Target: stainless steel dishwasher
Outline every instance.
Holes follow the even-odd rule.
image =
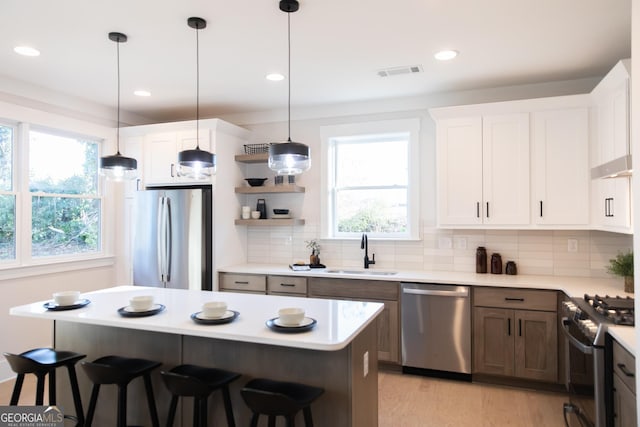
[[[402,362],[403,372],[466,380],[471,380],[471,317],[470,288],[466,286],[427,284],[420,283],[402,283],[401,308]]]

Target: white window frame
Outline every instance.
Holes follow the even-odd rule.
[[[29,133],[31,129],[38,131],[66,137],[83,139],[97,143],[99,159],[108,139],[108,130],[97,127],[84,123],[78,127],[81,131],[71,130],[78,121],[71,119],[66,119],[67,123],[57,126],[48,124],[38,124],[27,121],[17,121],[1,118],[0,124],[14,129],[14,134],[12,156],[12,192],[7,193],[16,195],[16,212],[15,249],[16,257],[12,260],[0,260],[0,279],[33,275],[43,274],[41,267],[57,263],[60,267],[46,272],[74,269],[73,265],[86,266],[87,261],[95,261],[107,257],[106,248],[110,246],[105,231],[108,220],[105,194],[101,177],[98,177],[97,189],[96,195],[76,195],[48,193],[41,195],[47,197],[70,197],[93,198],[100,200],[100,232],[98,249],[94,252],[35,257],[31,253],[31,231],[32,197],[41,194],[29,191]],[[110,265],[112,261],[98,261],[95,266]],[[23,272],[10,273],[13,268]],[[21,270],[28,267],[29,271]]]
[[[388,234],[368,233],[370,237],[378,239],[397,240],[416,240],[420,239],[419,214],[420,204],[419,143],[420,119],[416,118],[334,125],[321,127],[321,190],[320,205],[321,209],[320,220],[321,235],[323,239],[340,239],[361,238],[359,233],[336,234],[335,229],[335,208],[334,204],[335,196],[334,183],[335,179],[334,150],[334,144],[341,139],[352,138],[359,138],[370,136],[374,140],[384,135],[401,134],[409,134],[408,145],[408,166],[409,170],[407,194],[407,232],[400,234]]]

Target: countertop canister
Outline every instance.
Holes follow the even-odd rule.
[[[491,273],[494,274],[502,274],[502,262],[501,255],[498,253],[493,253],[491,257]]]
[[[487,253],[485,247],[478,247],[476,251],[476,273],[487,273]]]

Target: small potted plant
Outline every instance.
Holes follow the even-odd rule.
[[[317,240],[313,239],[312,240],[306,241],[305,240],[306,246],[307,248],[311,249],[310,261],[310,265],[316,265],[320,264],[320,260],[319,256],[320,252],[320,245]]]
[[[633,252],[629,251],[624,253],[620,252],[614,259],[610,259],[610,263],[607,269],[609,273],[624,277],[624,291],[630,293],[634,293],[634,275]]]

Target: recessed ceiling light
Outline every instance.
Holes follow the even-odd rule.
[[[16,46],[13,51],[21,55],[26,56],[35,57],[40,55],[40,51],[34,48],[27,46]]]
[[[135,92],[134,90],[134,95],[141,97],[147,97],[151,96],[151,93],[149,91],[143,90],[136,90]]]
[[[266,79],[272,81],[281,81],[285,79],[284,75],[277,73],[271,73],[266,76]]]
[[[433,56],[438,60],[445,61],[450,60],[454,58],[458,55],[458,52],[454,50],[443,50],[438,52]]]

